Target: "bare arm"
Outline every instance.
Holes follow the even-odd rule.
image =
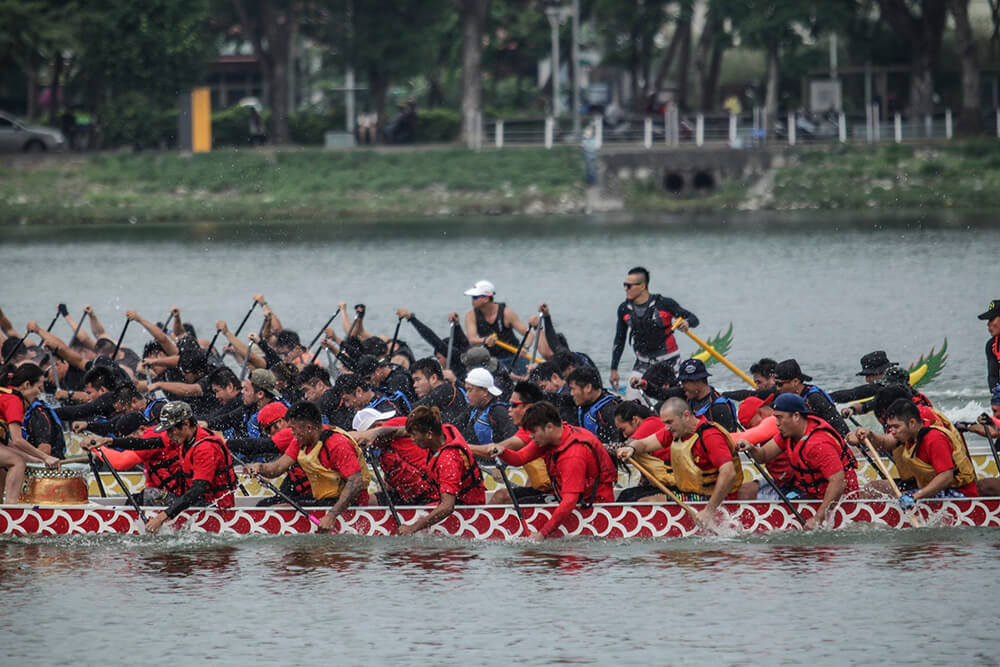
[[[89,312],[89,325],[94,338],[98,340],[103,337],[107,337],[106,331],[103,325],[92,308],[88,306]]]
[[[399,534],[406,535],[420,531],[441,521],[454,512],[456,500],[455,496],[447,493],[441,493],[441,499],[438,505],[429,513],[419,518],[413,523],[400,527]]]
[[[95,345],[94,341],[90,337],[81,327],[77,332],[77,323],[70,315],[66,315],[65,317],[67,324],[76,332],[76,338],[80,344],[89,349],[93,350]],[[86,306],[83,317],[87,317],[90,311],[90,306]]]
[[[471,309],[466,313],[465,322],[466,335],[470,346],[485,344],[485,339],[479,336],[476,322],[475,309]]]
[[[346,509],[353,504],[355,500],[363,488],[363,479],[361,473],[357,472],[348,477],[339,497],[335,504],[325,515],[318,526],[320,530],[332,530],[334,520]]]
[[[20,334],[13,326],[11,322],[0,308],[0,328],[7,337],[16,338],[21,338]]]
[[[955,478],[954,468],[939,473],[924,487],[912,494],[914,499],[932,497],[938,493],[950,487]]]
[[[821,524],[826,518],[829,507],[840,498],[846,487],[846,481],[844,471],[839,471],[829,478],[826,492],[823,499],[814,516],[806,522],[805,528],[810,529],[814,528]]]
[[[196,383],[192,384],[181,382],[153,382],[148,385],[148,390],[151,391],[158,389],[168,393],[183,396],[203,396],[202,386]]]
[[[143,318],[134,310],[126,310],[126,317],[131,321],[135,321],[145,328],[164,351],[166,355],[171,356],[179,354],[179,350],[173,340],[161,329],[154,324]]]
[[[734,464],[730,461],[720,466],[717,480],[715,486],[706,506],[705,513],[713,514],[729,493],[736,476]]]

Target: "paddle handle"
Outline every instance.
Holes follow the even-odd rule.
[[[498,339],[495,343],[495,345],[501,348],[510,352],[517,352],[518,348]],[[528,355],[528,353],[522,350],[522,356],[524,356],[535,363],[543,363],[544,360],[540,359],[536,357],[533,358]]]
[[[697,522],[698,518],[697,512],[658,480],[642,465],[641,465],[630,456],[626,459],[651,483],[677,504]]]
[[[715,350],[713,346],[709,345],[689,329],[685,329],[684,333],[690,337],[691,339],[735,374],[746,382],[752,388],[756,388],[756,384],[752,378],[739,368],[733,364],[725,357]],[[672,327],[676,327],[679,322],[682,318],[678,318]]]
[[[888,470],[885,466],[879,454],[869,439],[865,438],[863,442],[873,462],[883,475],[885,480],[889,482],[891,490],[895,498],[899,499],[902,494]],[[914,527],[920,527],[925,524],[912,510],[906,512],[907,518]]]

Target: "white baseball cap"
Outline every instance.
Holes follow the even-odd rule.
[[[476,297],[487,296],[491,296],[495,295],[495,286],[489,281],[485,280],[477,281],[474,286],[463,293],[467,296]]]
[[[492,396],[499,396],[503,392],[496,386],[492,374],[484,368],[478,367],[469,371],[465,379],[466,384],[486,389]]]
[[[395,410],[390,410],[386,412],[381,412],[373,408],[367,407],[358,411],[355,415],[352,422],[352,426],[355,431],[364,431],[370,429],[374,423],[391,418],[396,415]]]

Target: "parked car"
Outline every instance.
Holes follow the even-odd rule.
[[[30,152],[40,152],[52,150],[63,150],[65,146],[65,139],[61,131],[54,128],[31,124],[10,114],[0,111],[0,152],[13,152],[17,151]]]

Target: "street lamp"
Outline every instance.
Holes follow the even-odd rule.
[[[569,16],[574,13],[572,8],[562,6],[560,0],[545,0],[545,13],[550,24],[552,37],[552,54],[551,58],[552,70],[551,74],[552,84],[552,106],[553,116],[558,116],[560,112],[559,79],[559,26]],[[576,82],[576,63],[573,63],[574,79],[574,85]],[[577,22],[574,18],[574,29]]]

